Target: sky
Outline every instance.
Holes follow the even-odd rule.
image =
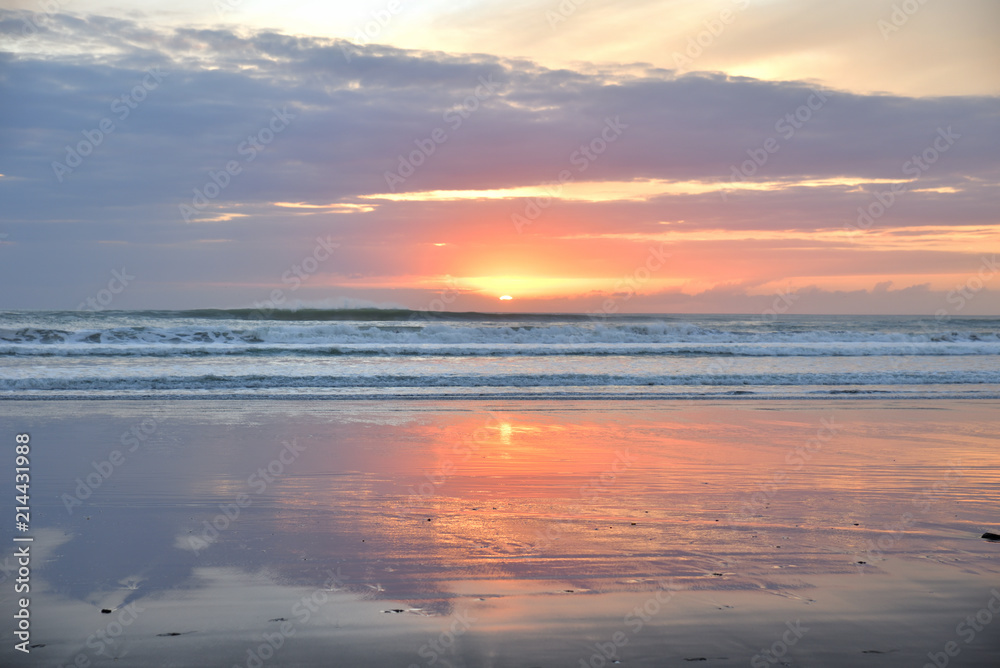
[[[592,312],[609,304],[617,312],[693,313],[994,314],[1000,310],[1000,196],[1000,4],[992,0],[635,0],[627,3],[598,0],[365,0],[350,3],[232,0],[121,3],[103,0],[0,2],[0,309],[143,309],[372,306],[495,312]]]

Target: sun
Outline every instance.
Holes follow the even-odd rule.
[[[504,295],[499,297],[500,300],[505,300],[503,301],[511,300],[514,298],[513,297],[509,295]]]

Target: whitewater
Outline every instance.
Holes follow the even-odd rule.
[[[950,318],[887,316],[636,315],[440,313],[400,310],[359,309],[276,311],[265,314],[247,309],[186,311],[0,311],[0,398],[320,398],[343,399],[392,398],[769,398],[1000,398],[1000,319],[991,317]]]

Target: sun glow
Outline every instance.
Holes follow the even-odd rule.
[[[500,295],[512,299],[512,293],[517,293],[520,298],[541,298],[575,294],[595,290],[607,290],[609,280],[596,278],[567,278],[523,276],[480,276],[478,277],[463,277],[460,283],[476,291],[486,294]]]

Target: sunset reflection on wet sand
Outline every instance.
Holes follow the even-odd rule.
[[[168,647],[180,665],[246,665],[263,634],[285,638],[271,662],[289,666],[326,652],[372,665],[433,665],[432,655],[453,665],[599,665],[617,659],[628,665],[673,665],[700,658],[722,665],[746,665],[770,646],[803,665],[916,665],[953,638],[956,624],[985,605],[998,583],[997,546],[979,537],[995,527],[1000,460],[994,402],[556,402],[400,402],[375,409],[348,402],[184,402],[140,406],[126,402],[5,404],[33,422],[33,441],[53,444],[36,455],[40,489],[39,580],[46,582],[37,624],[50,626],[44,650],[56,666],[84,653],[96,666],[112,659],[112,650],[142,658]],[[152,417],[158,428],[80,504],[69,503],[81,473],[106,456],[129,426]],[[87,648],[87,638],[110,621],[99,609],[119,610],[131,602],[145,610],[104,655]],[[962,648],[966,666],[998,650],[997,636],[984,633]]]

